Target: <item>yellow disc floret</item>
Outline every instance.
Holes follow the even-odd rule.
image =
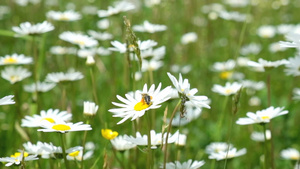
[[[52,129],[59,131],[66,131],[71,129],[70,126],[63,124],[56,124],[58,125],[53,125]]]

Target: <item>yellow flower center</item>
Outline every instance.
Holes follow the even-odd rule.
[[[262,116],[261,119],[264,120],[269,120],[270,118],[270,116]]]
[[[11,76],[10,79],[11,82],[14,83],[18,81],[19,81],[20,77],[18,76]]]
[[[50,122],[51,123],[55,123],[55,120],[51,118],[47,117],[42,119],[41,118],[41,122],[42,120],[46,120]]]
[[[78,156],[80,151],[77,151],[67,154],[72,157],[74,157]]]
[[[226,89],[225,92],[226,94],[230,94],[234,91],[231,89]]]
[[[10,156],[11,157],[15,158],[19,157],[22,153],[20,152],[16,152],[16,153]],[[26,152],[24,152],[24,157],[27,157],[29,154]]]
[[[102,136],[106,139],[111,140],[118,136],[118,132],[114,131],[113,131],[110,129],[102,129],[101,132]]]
[[[139,102],[134,106],[134,110],[139,111],[143,110],[151,106],[152,104],[152,103],[151,101],[149,105],[147,102],[146,102],[144,97],[143,97],[140,102]],[[150,96],[150,100],[152,100],[152,96]]]
[[[62,14],[59,19],[60,20],[64,21],[68,21],[69,20],[69,16],[68,18],[65,14]]]
[[[289,158],[293,160],[298,160],[299,158],[299,156],[297,155],[293,155]]]
[[[4,65],[5,64],[12,64],[17,63],[17,59],[10,57],[6,58],[3,60]]]
[[[84,45],[86,43],[84,41],[80,40],[75,40],[74,42],[80,45]]]
[[[66,131],[71,129],[70,126],[63,124],[56,124],[58,125],[53,125],[52,129],[60,131]]]
[[[231,77],[233,73],[230,71],[224,71],[226,72],[221,72],[220,74],[220,78],[223,79],[227,79]]]

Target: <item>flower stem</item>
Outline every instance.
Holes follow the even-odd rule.
[[[64,160],[66,169],[69,169],[69,166],[68,161],[66,157],[65,146],[64,134],[63,133],[59,133],[60,135],[61,140],[62,150]]]
[[[178,108],[181,104],[181,100],[179,100],[179,101],[174,109],[172,113],[168,127],[168,130],[167,131],[165,144],[164,147],[165,145],[164,154],[164,158],[163,169],[166,169],[167,155],[167,151],[168,139],[170,131],[172,126],[172,122]]]
[[[85,168],[84,167],[84,160],[83,156],[84,158],[85,148],[87,133],[87,129],[84,133],[83,141],[82,144],[83,150],[82,150],[81,165],[81,169]],[[87,120],[86,124],[89,124],[89,121]]]
[[[264,169],[267,169],[267,144],[266,129],[266,124],[262,124],[263,128],[264,138]]]
[[[147,155],[147,167],[148,169],[152,169],[152,163],[153,165],[152,160],[152,156],[151,141],[151,119],[149,113],[146,112],[147,116],[148,128],[148,134],[147,143],[148,141],[147,152],[148,152]]]
[[[222,110],[221,116],[218,122],[218,126],[216,134],[217,141],[220,141],[222,133],[221,134],[222,129],[222,125],[225,117],[226,111],[227,113],[226,109],[229,96],[226,96],[224,102],[223,101],[223,106],[221,112]]]
[[[91,81],[93,90],[93,96],[96,104],[98,105],[99,101],[98,103],[97,92],[97,91],[95,83],[94,72],[93,71],[93,67],[91,67],[90,70]]]

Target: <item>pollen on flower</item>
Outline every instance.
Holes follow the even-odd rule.
[[[15,58],[9,57],[7,59],[6,57],[3,61],[4,64],[10,64],[17,63],[17,60]]]
[[[72,157],[74,157],[78,156],[80,151],[77,151],[67,154]]]
[[[10,156],[11,157],[15,158],[19,157],[22,153],[20,152],[16,152],[16,153]],[[24,157],[27,157],[29,154],[26,152],[24,152]]]
[[[56,124],[58,125],[54,125],[52,128],[52,129],[60,131],[66,131],[71,129],[70,126],[63,124]]]
[[[55,123],[55,120],[53,118],[45,117],[47,118],[42,118],[41,121],[46,120],[51,123]]]

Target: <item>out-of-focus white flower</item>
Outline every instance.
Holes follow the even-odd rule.
[[[0,105],[4,105],[15,104],[15,101],[11,99],[15,96],[13,95],[9,95],[7,96],[6,96],[0,99]]]
[[[156,149],[158,145],[165,144],[166,144],[167,133],[161,134],[163,133],[157,133],[153,130],[151,130],[150,133],[152,149]],[[143,135],[143,137],[138,131],[136,134],[136,137],[130,136],[125,137],[124,139],[133,143],[137,145],[146,146],[148,145],[148,137],[147,135]],[[179,133],[179,130],[172,135],[173,134],[169,134],[168,139],[168,144],[173,143],[175,142],[178,137]]]
[[[298,100],[296,101],[300,100],[300,88],[294,88],[293,91],[293,100]]]
[[[166,169],[197,169],[204,165],[206,163],[202,160],[203,161],[196,161],[196,159],[193,163],[193,160],[189,159],[188,161],[181,163],[178,161],[166,163]],[[162,168],[163,168],[163,166],[159,167]]]
[[[94,65],[95,64],[95,60],[93,56],[89,55],[88,54],[86,61],[86,65]]]
[[[183,134],[179,134],[178,138],[176,139],[175,144],[179,146],[185,146],[186,144],[187,135]]]
[[[249,61],[251,60],[247,57],[238,57],[237,60],[237,65],[241,67],[245,67],[248,66],[248,61]]]
[[[50,53],[54,54],[55,55],[62,55],[73,54],[73,55],[77,53],[77,49],[74,47],[68,47],[58,46],[54,46],[50,48]]]
[[[260,52],[262,48],[260,44],[256,43],[251,43],[249,44],[244,46],[240,49],[240,53],[243,55],[249,55],[251,54],[256,55]]]
[[[125,136],[120,135],[115,138],[109,141],[112,143],[112,144],[115,150],[116,149],[118,151],[123,151],[131,149],[137,146],[135,145],[137,144],[135,144],[131,142],[126,140],[126,138],[130,137],[126,135],[123,135]]]
[[[23,54],[17,54],[15,53],[11,55],[6,55],[3,57],[0,56],[0,65],[9,65],[26,64],[31,64],[33,61],[32,57],[28,57]]]
[[[27,92],[33,93],[37,91],[38,92],[46,92],[54,88],[56,85],[55,83],[51,83],[43,82],[38,81],[38,82],[30,84],[31,85],[24,85],[24,90]]]
[[[91,30],[88,30],[88,34],[92,37],[98,40],[102,41],[109,40],[113,38],[113,35],[107,32],[99,32]]]
[[[215,62],[212,67],[212,70],[217,72],[221,72],[230,71],[234,69],[236,64],[237,63],[233,60],[230,59],[224,62]]]
[[[300,155],[299,151],[293,148],[290,148],[282,150],[280,154],[282,158],[290,160],[298,160],[300,159]]]
[[[80,13],[70,10],[62,12],[58,11],[50,11],[46,13],[47,18],[58,21],[70,21],[68,22],[80,20],[82,16],[81,15]]]
[[[79,49],[77,53],[78,57],[83,58],[87,58],[89,56],[95,56],[97,52],[97,49],[95,48],[81,48],[83,49]]]
[[[108,19],[102,19],[97,22],[97,27],[100,29],[108,29],[108,28],[110,25],[110,23]]]
[[[280,51],[284,51],[287,49],[283,47],[282,47],[279,42],[274,42],[276,43],[271,43],[269,46],[269,50],[270,52],[275,53]]]
[[[221,160],[228,159],[244,155],[244,153],[245,155],[247,151],[246,148],[244,148],[238,151],[237,150],[236,148],[231,148],[233,149],[222,151],[218,151],[220,152],[214,153],[214,152],[209,155],[209,159],[216,159],[217,161]]]
[[[175,64],[171,66],[171,71],[175,73],[179,73],[186,74],[190,72],[192,68],[192,66],[190,65],[186,65],[182,66],[176,65]]]
[[[66,73],[62,72],[56,72],[47,74],[46,79],[47,82],[50,82],[57,83],[71,81],[76,81],[82,79],[84,77],[82,73],[81,72],[77,72],[73,69],[69,69]]]
[[[253,96],[249,99],[248,104],[251,106],[260,106],[261,104],[261,99],[260,98],[256,96]]]
[[[289,63],[285,64],[286,69],[284,70],[287,75],[298,76],[300,76],[300,54],[298,54],[298,55],[292,58],[290,58],[289,57],[288,62]]]
[[[145,32],[152,33],[164,31],[167,29],[167,26],[163,25],[155,24],[153,24],[146,20],[142,25],[136,25],[132,27],[133,30],[139,32]]]
[[[120,1],[116,2],[114,6],[109,6],[107,10],[98,10],[98,15],[100,18],[118,14],[118,13],[125,12],[130,10],[135,9],[135,5],[129,2],[125,1]]]
[[[17,36],[29,35],[33,35],[45,33],[50,31],[54,30],[54,26],[50,23],[46,21],[44,21],[44,22],[33,25],[31,23],[27,22],[21,23],[19,27],[14,26],[13,25],[12,30],[17,33]]]
[[[31,4],[35,5],[40,3],[42,1],[40,0],[14,0],[14,1],[17,5],[25,7],[26,6],[30,4]]]
[[[274,26],[268,25],[264,25],[260,27],[259,27],[257,31],[257,35],[263,38],[271,38],[275,36],[276,34],[276,28]]]
[[[98,44],[98,42],[94,39],[86,35],[81,34],[68,31],[66,32],[64,32],[59,35],[59,38],[63,40],[79,46],[80,48],[93,47],[97,46]]]
[[[146,60],[144,60],[143,59],[142,64],[143,62],[141,70],[143,72],[149,71],[153,71],[157,70],[163,66],[164,64],[164,62],[162,61],[160,61],[153,59],[149,60],[150,61]]]
[[[251,133],[251,136],[250,136],[253,141],[262,142],[264,142],[265,141],[264,134],[263,132],[257,132],[255,131]],[[266,136],[266,139],[269,140],[271,139],[271,132],[270,130],[266,130],[266,134],[265,132]]]
[[[280,43],[281,47],[290,48],[298,48],[299,50],[300,46],[300,33],[290,32],[292,33],[289,33],[285,36],[286,38],[289,42],[283,41],[278,42]]]
[[[30,161],[39,159],[35,156],[37,155],[29,155],[28,157],[28,153],[24,152],[18,152],[14,154],[9,157],[0,158],[0,162],[6,162],[8,163],[4,165],[7,167],[14,165],[12,164],[18,165],[22,162],[20,161]]]
[[[260,59],[259,57],[258,62],[250,61],[248,62],[248,66],[253,67],[256,71],[263,72],[267,69],[275,68],[279,66],[284,65],[289,63],[288,61],[284,59],[276,61],[268,61],[261,58]]]
[[[111,43],[114,47],[107,48],[112,51],[117,51],[121,53],[125,53],[127,50],[126,43],[122,43],[118,41],[112,41]],[[157,42],[153,41],[155,40],[151,40],[141,41],[139,40],[137,41],[139,49],[142,50],[146,50],[151,48],[157,45]],[[135,46],[129,46],[130,50],[132,48],[135,48]]]
[[[231,6],[232,7],[244,7],[248,5],[250,1],[251,0],[224,0],[224,3]]]
[[[188,33],[187,33],[183,35],[182,35],[181,39],[181,43],[183,44],[187,44],[192,43],[197,41],[198,37],[198,35],[194,32],[190,32]]]
[[[101,56],[107,56],[111,54],[111,51],[103,47],[99,47],[98,49],[97,47],[96,53]]]
[[[251,20],[251,19],[250,15],[240,13],[235,11],[231,12],[226,11],[224,10],[225,11],[220,11],[218,15],[219,15],[219,17],[224,19],[227,20],[232,20],[238,22],[243,22],[247,20],[249,23]]]
[[[231,82],[226,82],[225,86],[224,87],[220,85],[215,84],[212,89],[212,91],[217,93],[221,95],[227,96],[236,94],[241,88],[242,86],[243,85],[237,82],[229,83]]]
[[[206,146],[205,150],[207,154],[217,153],[220,152],[227,151],[228,149],[232,149],[233,147],[233,145],[232,144],[228,144],[224,142],[213,142],[211,143],[207,146]]]
[[[10,67],[5,67],[4,70],[1,71],[1,76],[12,84],[16,83],[17,82],[21,81],[26,78],[31,76],[31,71],[30,73],[27,69],[20,67],[16,67],[8,66]]]

